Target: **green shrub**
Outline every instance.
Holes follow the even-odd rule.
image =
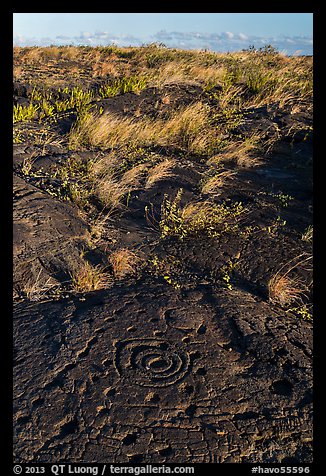
[[[245,209],[240,201],[229,205],[225,203],[215,204],[207,201],[203,202],[190,202],[183,207],[179,207],[183,192],[180,188],[176,196],[172,201],[166,194],[164,197],[161,208],[161,218],[159,225],[162,238],[173,235],[177,236],[182,239],[188,236],[205,235],[211,237],[217,237],[226,232],[232,232],[237,230],[237,218],[244,213]]]

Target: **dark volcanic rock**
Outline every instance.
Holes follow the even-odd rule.
[[[86,301],[75,299],[58,302],[17,304],[15,308],[15,364],[14,369],[15,417],[15,461],[20,462],[179,462],[276,462],[292,457],[301,462],[311,462],[311,324],[304,321],[295,321],[288,316],[276,315],[267,303],[257,301],[248,294],[238,291],[214,291],[207,286],[180,294],[171,287],[153,282],[141,282],[128,288],[121,286],[89,295]]]
[[[96,100],[93,104],[105,111],[116,113],[121,113],[133,116],[142,116],[146,115],[154,117],[170,112],[181,106],[187,106],[202,98],[203,92],[200,87],[193,85],[171,84],[160,88],[153,87],[144,89],[138,94],[131,92],[104,99]]]
[[[77,215],[76,209],[67,203],[61,203],[35,187],[14,175],[14,200],[13,229],[14,241],[13,245],[14,263],[14,288],[17,293],[36,291],[55,283],[55,274],[61,275],[70,268],[69,263],[78,262],[81,247],[85,244],[88,227],[84,220]]]

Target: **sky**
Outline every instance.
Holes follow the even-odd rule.
[[[81,45],[99,45],[138,46],[152,42],[163,43],[167,46],[186,49],[206,49],[214,51],[234,51],[243,49],[253,45],[257,48],[270,44],[286,54],[313,54],[313,13],[307,13],[14,13],[13,20],[14,45],[23,46],[45,46],[53,44],[64,45],[70,44]]]

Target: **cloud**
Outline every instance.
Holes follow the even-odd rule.
[[[222,32],[221,37],[224,38],[230,39],[234,38],[234,33],[228,31],[226,32]]]
[[[304,55],[313,55],[313,42],[312,37],[304,36],[260,37],[247,35],[242,32],[237,33],[228,31],[215,33],[168,31],[162,30],[153,35],[146,37],[138,37],[128,34],[124,34],[116,35],[106,31],[87,32],[83,31],[77,36],[58,35],[54,38],[27,38],[18,34],[14,35],[14,45],[21,46],[46,46],[52,44],[64,45],[68,44],[73,45],[80,45],[105,46],[115,44],[121,46],[139,46],[150,43],[162,43],[166,46],[171,48],[194,49],[203,49],[220,52],[227,52],[240,51],[253,45],[258,48],[270,44],[283,53],[290,55],[299,55],[298,51]]]
[[[58,40],[70,40],[70,37],[65,35],[57,35],[56,38]]]
[[[108,32],[95,32],[94,35],[95,38],[103,39],[107,38],[108,34]]]
[[[88,39],[93,36],[92,35],[90,32],[81,32],[80,34],[80,38],[83,39],[83,38]]]
[[[237,35],[240,40],[248,40],[248,36],[240,32],[238,35]]]
[[[14,35],[13,41],[13,45],[16,46],[40,46],[53,45],[58,43],[55,38],[45,37],[39,38],[31,37],[27,37],[17,34],[19,35]],[[62,44],[61,40],[59,44]]]
[[[298,36],[294,37],[267,37],[249,36],[242,32],[238,33],[228,31],[217,33],[179,32],[170,32],[162,31],[152,36],[152,41],[163,42],[166,46],[170,47],[190,49],[206,49],[214,51],[226,52],[239,51],[253,45],[259,48],[270,44],[280,51],[289,55],[296,54],[299,49],[304,54],[311,55],[313,42],[311,37]]]

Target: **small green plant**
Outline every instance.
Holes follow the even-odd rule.
[[[13,133],[13,142],[14,144],[18,144],[23,142],[22,133],[21,131],[14,130]]]
[[[161,208],[161,219],[159,223],[159,227],[161,232],[161,237],[164,238],[169,235],[178,235],[182,240],[187,234],[187,229],[186,231],[184,220],[182,216],[182,212],[179,206],[183,193],[183,189],[179,189],[174,199],[171,201],[168,195],[164,195],[164,197]]]
[[[72,158],[67,159],[63,166],[56,167],[52,173],[51,178],[57,179],[59,185],[52,185],[48,186],[47,191],[50,195],[61,200],[75,202],[80,208],[85,208],[89,206],[89,200],[92,193],[88,175],[92,161],[91,160],[84,162],[71,157]]]
[[[220,103],[220,109],[212,115],[212,123],[218,130],[222,135],[226,134],[230,132],[236,128],[242,123],[244,119],[244,115],[243,111],[241,107],[241,100],[239,97],[236,102],[232,101],[228,101],[225,105]],[[224,144],[227,145],[227,144],[224,140]],[[215,93],[212,94],[215,95]]]
[[[76,109],[78,113],[82,114],[90,109],[90,102],[94,99],[94,95],[93,91],[89,90],[84,91],[81,87],[76,86],[71,89],[67,87],[58,90],[59,94],[63,93],[68,96],[68,98],[62,99],[57,99],[54,103],[54,107],[57,113],[64,112],[69,109]]]
[[[71,187],[68,179],[66,179],[61,182],[59,186],[55,186],[51,185],[46,188],[47,193],[52,196],[61,200],[66,201],[70,201],[72,196],[71,191]]]
[[[116,80],[111,84],[106,84],[101,86],[99,90],[99,95],[103,98],[107,98],[115,96],[119,94],[124,94],[128,92],[133,92],[138,93],[146,87],[147,83],[146,78],[139,78],[135,76],[132,76],[128,78],[125,77],[121,79]]]
[[[233,288],[231,282],[231,277],[227,269],[223,269],[222,267],[221,272],[221,277],[223,281],[226,288],[230,290],[234,289]]]
[[[264,55],[278,55],[279,53],[278,49],[272,45],[270,44],[264,46],[259,48],[259,52]]]
[[[94,93],[91,91],[85,91],[76,85],[75,87],[73,87],[71,91],[69,91],[70,98],[69,99],[70,106],[77,109],[77,111],[81,110],[92,101],[94,97]]]
[[[229,204],[225,203],[215,204],[207,201],[203,202],[189,203],[183,207],[179,207],[183,192],[180,188],[172,202],[169,197],[165,194],[161,208],[161,219],[159,223],[159,228],[161,233],[161,237],[164,238],[170,235],[175,235],[182,239],[191,235],[193,236],[203,234],[210,237],[219,237],[222,233],[229,232],[235,232],[238,228],[238,217],[244,213],[245,209],[240,201],[238,202]]]
[[[69,88],[67,85],[66,87],[61,89],[60,87],[58,90],[59,93],[69,94]]]
[[[43,96],[42,95],[40,91],[35,87],[34,87],[31,94],[31,101],[41,101]]]
[[[258,51],[260,54],[265,55],[278,55],[279,53],[278,49],[272,45],[270,44],[264,46],[259,48]]]
[[[286,208],[293,199],[293,197],[287,194],[281,192],[277,194],[271,194],[271,195],[279,200],[281,207]]]
[[[153,257],[149,259],[149,263],[150,263],[156,268],[154,269],[158,269],[158,268],[160,264],[160,263],[159,259],[157,255],[154,255]]]
[[[35,160],[34,158],[28,157],[29,158],[24,158],[24,159],[21,165],[21,171],[24,176],[29,176],[31,173],[33,164]]]
[[[278,215],[275,220],[272,224],[266,227],[267,230],[269,234],[273,235],[277,234],[277,233],[280,229],[286,225],[286,220],[283,220],[280,215]]]
[[[32,120],[36,118],[37,112],[39,110],[39,106],[32,103],[31,103],[27,106],[19,105],[19,104],[14,106],[13,109],[13,123],[28,121]]]
[[[120,92],[120,86],[118,82],[116,81],[112,84],[106,84],[101,86],[99,90],[99,94],[103,99],[113,97],[119,94]]]
[[[306,305],[304,304],[305,305],[290,308],[286,310],[286,313],[294,314],[295,316],[304,320],[311,321],[313,320],[313,317],[311,309]]]
[[[242,74],[242,72],[238,65],[234,65],[231,69],[226,72],[222,79],[222,84],[224,93],[225,92],[229,90],[229,89],[240,81]]]
[[[246,79],[246,84],[251,93],[256,94],[261,91],[261,90],[267,82],[269,80],[269,76],[260,72],[257,70],[249,73]]]
[[[39,114],[40,122],[43,118],[48,117],[53,117],[55,112],[55,106],[54,106],[50,103],[47,100],[43,99],[40,105],[40,112]]]
[[[181,286],[168,275],[164,275],[163,277],[165,281],[176,289],[180,289]]]
[[[229,259],[227,264],[221,267],[220,272],[221,278],[225,287],[230,290],[234,289],[233,288],[231,281],[232,277],[232,275],[237,265],[237,262],[238,258],[234,258],[236,259]]]
[[[301,240],[308,243],[312,243],[313,239],[313,225],[310,225],[305,231],[302,235]]]
[[[69,100],[67,99],[65,100],[56,100],[54,104],[55,104],[55,108],[58,113],[64,112],[71,107],[71,104]]]
[[[179,261],[174,258],[176,257],[172,257],[169,259],[161,259],[156,255],[155,255],[147,261],[154,268],[154,272],[156,276],[160,276],[170,285],[176,289],[180,289],[181,287],[174,275],[176,274],[174,267],[179,264]]]

